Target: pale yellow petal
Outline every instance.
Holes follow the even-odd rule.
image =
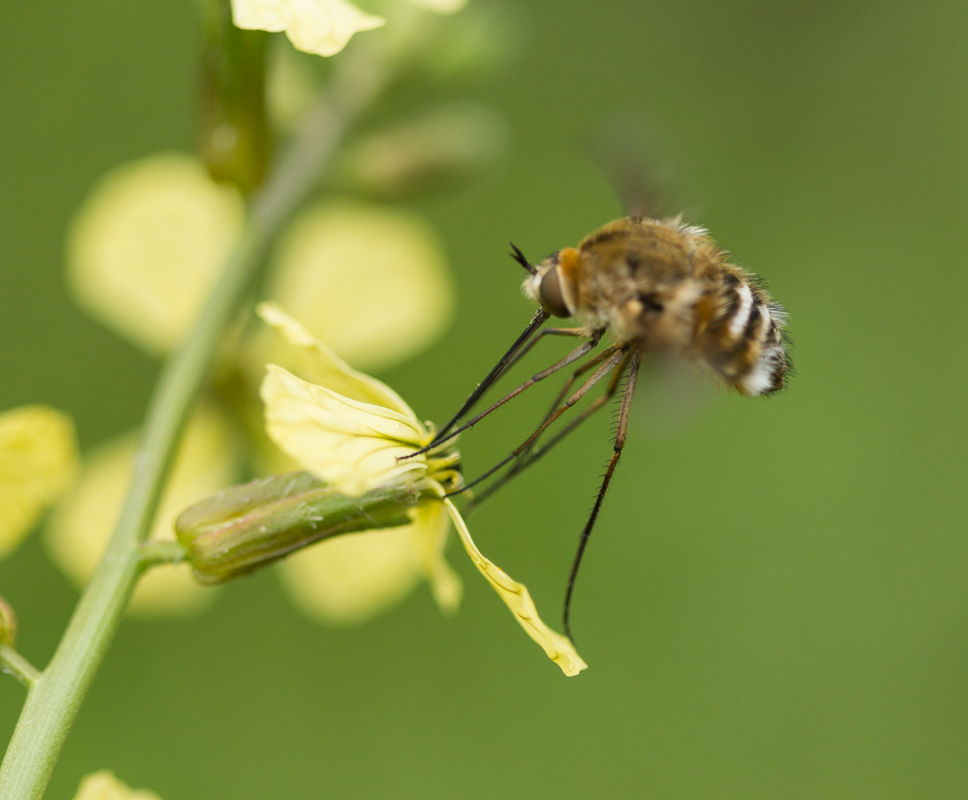
[[[411,0],[414,4],[426,9],[439,13],[446,13],[444,14],[454,13],[462,9],[466,4],[468,0]]]
[[[391,409],[416,422],[417,418],[413,411],[395,391],[377,379],[352,369],[329,348],[318,341],[297,321],[273,303],[261,303],[256,311],[266,324],[272,328],[278,341],[285,342],[286,348],[272,347],[271,354],[279,358],[279,364],[303,379],[350,399]]]
[[[325,56],[332,56],[343,49],[355,33],[380,27],[386,23],[383,18],[368,14],[346,0],[232,0],[233,20],[237,27],[270,31],[285,31],[290,40],[297,49]]]
[[[514,580],[480,552],[474,543],[462,518],[450,500],[442,499],[450,514],[465,549],[477,568],[481,572],[511,611],[515,618],[526,632],[562,670],[566,676],[575,676],[587,666],[568,639],[549,628],[541,619],[526,586]]]
[[[368,14],[346,0],[287,0],[283,5],[286,16],[286,33],[294,47],[305,52],[313,53],[323,56],[332,56],[344,48],[355,33],[375,29],[386,24],[383,18]]]
[[[68,486],[75,473],[77,465],[77,450],[73,424],[68,416],[54,409],[43,406],[24,406],[0,413],[0,558],[13,550],[34,526],[43,510],[55,500]]]
[[[420,555],[409,526],[356,533],[338,536],[293,554],[280,564],[284,584],[298,607],[310,617],[327,624],[342,625],[360,624],[396,605],[415,588],[422,578]]]
[[[86,776],[82,780],[74,800],[162,800],[156,793],[146,790],[133,790],[114,776],[110,771],[104,770]]]
[[[426,473],[427,463],[421,458],[397,462],[397,458],[408,454],[426,442],[426,433],[419,423],[391,409],[348,399],[325,388],[305,382],[280,367],[269,365],[262,387],[267,432],[279,447],[295,459],[307,470],[351,496],[359,495],[377,486],[403,479],[417,480]]]
[[[280,564],[284,585],[297,605],[309,616],[327,624],[342,625],[360,624],[398,604],[422,579],[426,579],[441,610],[447,613],[455,612],[462,593],[460,580],[443,558],[443,550],[451,521],[439,503],[421,505],[414,513],[414,522],[410,525],[384,530],[356,533],[337,537],[293,554]]]
[[[244,203],[236,189],[214,183],[198,160],[181,154],[161,154],[122,166],[104,176],[80,209],[70,232],[67,250],[69,282],[77,302],[102,323],[150,351],[165,353],[181,342],[195,320],[244,224]]]
[[[231,0],[231,4],[234,23],[238,28],[274,32],[285,30],[286,25],[285,0]]]
[[[137,445],[137,435],[131,434],[116,439],[93,452],[86,460],[77,486],[53,514],[47,532],[48,549],[53,560],[79,587],[86,584],[102,556],[112,533],[129,483],[132,461]],[[195,413],[186,431],[172,474],[155,519],[150,538],[154,540],[174,539],[173,523],[178,514],[191,504],[212,495],[234,481],[236,466],[236,448],[227,425],[217,413],[203,408]],[[167,615],[193,613],[213,596],[212,590],[196,584],[188,565],[166,565],[153,568],[139,583],[130,607],[132,612],[147,615]]]
[[[460,578],[443,557],[451,525],[449,516],[442,504],[432,502],[420,506],[414,514],[413,532],[420,548],[421,569],[429,584],[437,605],[443,613],[450,615],[457,612],[463,593],[463,586]]]
[[[439,239],[429,225],[415,213],[366,205],[341,203],[324,205],[305,211],[294,222],[281,243],[268,296],[299,321],[316,337],[357,368],[372,370],[395,364],[422,350],[443,333],[452,318],[454,303],[453,286]]]

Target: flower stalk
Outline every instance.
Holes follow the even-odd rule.
[[[308,116],[289,152],[251,199],[246,230],[228,260],[190,337],[164,368],[149,407],[128,493],[107,552],[82,596],[49,666],[31,680],[27,699],[0,769],[0,796],[6,800],[35,800],[42,797],[73,719],[120,622],[124,608],[146,566],[139,550],[149,531],[181,433],[193,403],[207,378],[223,334],[238,314],[281,229],[311,193],[349,127],[385,85],[384,70],[367,52],[343,60],[328,92]]]
[[[29,689],[40,676],[40,672],[25,658],[12,647],[5,643],[0,643],[0,671],[11,675]]]

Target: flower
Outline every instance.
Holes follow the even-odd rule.
[[[104,770],[90,774],[83,778],[76,794],[74,800],[160,800],[159,796],[153,792],[146,790],[133,790],[118,779],[108,770]]]
[[[274,32],[285,31],[292,44],[299,50],[324,56],[331,56],[341,51],[355,33],[381,27],[386,23],[383,18],[368,14],[346,0],[232,0],[233,21],[238,28],[261,30]]]
[[[307,382],[279,366],[269,364],[262,388],[268,434],[280,447],[316,477],[353,496],[379,486],[402,481],[418,482],[434,499],[428,501],[425,519],[415,519],[423,546],[439,571],[447,567],[441,555],[449,526],[440,519],[445,512],[449,516],[468,555],[531,638],[536,641],[567,676],[577,675],[586,665],[569,640],[549,628],[540,617],[526,587],[509,576],[480,552],[455,506],[445,495],[460,484],[459,458],[451,442],[418,457],[397,461],[433,440],[433,429],[420,422],[410,407],[389,386],[353,370],[277,308],[262,305],[259,313],[288,339],[322,385]]]
[[[222,263],[241,232],[243,210],[239,196],[213,182],[195,158],[162,154],[120,167],[97,188],[79,213],[68,250],[70,282],[79,303],[101,321],[151,352],[166,353],[186,336]],[[454,291],[440,242],[427,222],[414,213],[370,204],[339,202],[313,206],[297,216],[271,264],[269,296],[284,303],[317,334],[337,339],[337,350],[357,364],[388,366],[414,354],[441,333],[453,313]],[[81,483],[70,498],[71,511],[58,514],[50,540],[55,559],[77,583],[86,582],[106,541],[123,497],[124,471],[135,446],[132,435],[98,453],[89,461]],[[421,559],[381,558],[370,552],[371,574],[357,569],[324,599],[320,590],[311,603],[299,577],[286,581],[299,606],[321,621],[342,624],[359,622],[406,595],[427,573]],[[280,346],[261,332],[230,351],[226,372],[244,378],[210,435],[222,441],[229,410],[244,426],[247,401],[256,404],[255,388],[269,360],[297,369]],[[186,569],[161,568],[148,573],[143,583],[158,588],[139,590],[137,605],[151,613],[177,613],[198,607],[204,592],[191,581]],[[167,509],[157,519],[169,520],[186,505],[227,485],[228,466],[205,448],[186,447],[181,464],[180,507]],[[381,542],[398,542],[377,532],[341,537],[329,545],[331,556],[301,553],[286,562],[285,575],[317,574],[316,585],[338,586],[329,565]],[[264,475],[292,468],[269,442],[251,441],[249,456]],[[439,589],[442,608],[456,608],[460,590]],[[161,586],[169,581],[170,601],[162,602]],[[236,447],[225,447],[225,456],[242,459]],[[82,514],[95,514],[91,534]],[[385,594],[378,603],[374,584]],[[204,459],[193,466],[187,463],[197,456]]]
[[[0,557],[9,554],[35,525],[40,515],[69,485],[75,473],[77,464],[77,450],[73,425],[68,416],[52,408],[37,405],[19,407],[0,414]]]
[[[121,166],[104,177],[81,208],[73,224],[67,250],[69,284],[78,303],[95,318],[151,353],[166,354],[186,337],[244,224],[244,205],[239,193],[211,180],[199,160],[183,154],[160,154]],[[298,215],[281,241],[273,260],[268,297],[287,309],[352,363],[370,368],[391,366],[424,348],[443,331],[453,315],[454,291],[442,245],[429,224],[416,213],[370,204],[343,202],[314,205]],[[258,365],[259,380],[267,354],[256,346],[249,350]]]
[[[115,438],[86,457],[79,481],[73,490],[55,510],[46,531],[46,544],[52,560],[80,587],[86,584],[104,553],[113,530],[130,480],[131,465],[137,446],[137,434],[131,433]],[[237,451],[226,421],[212,409],[204,406],[197,410],[188,424],[169,482],[157,511],[150,536],[150,540],[174,540],[173,520],[187,505],[210,495],[232,482],[236,473]],[[187,614],[195,611],[212,597],[212,593],[195,582],[187,564],[159,566],[146,573],[140,581],[129,607],[133,613],[145,615]]]
[[[232,0],[233,20],[236,27],[274,32],[285,31],[292,44],[299,50],[324,56],[333,56],[344,48],[355,33],[382,27],[386,23],[384,18],[366,13],[346,0]],[[411,0],[414,4],[424,9],[443,14],[455,13],[466,5],[466,0]]]

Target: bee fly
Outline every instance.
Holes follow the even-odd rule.
[[[423,452],[460,433],[538,382],[584,359],[564,384],[551,409],[531,436],[496,466],[457,491],[464,492],[513,461],[509,469],[471,502],[476,504],[535,461],[614,396],[625,377],[613,450],[597,498],[581,535],[569,578],[564,603],[563,628],[570,639],[570,605],[577,572],[588,540],[625,443],[630,409],[642,358],[647,354],[691,361],[727,387],[749,398],[782,390],[790,367],[782,331],[787,316],[752,274],[731,263],[702,228],[682,224],[681,220],[631,216],[609,223],[586,237],[578,246],[562,249],[533,266],[512,243],[512,257],[530,272],[523,285],[525,294],[541,306],[526,329]],[[578,347],[463,424],[459,424],[495,382],[545,335],[574,337],[583,340]],[[556,435],[539,446],[539,438],[553,423],[607,377],[604,392],[580,412]],[[576,319],[577,327],[542,328],[551,316]],[[612,342],[595,356],[588,357],[607,332]]]

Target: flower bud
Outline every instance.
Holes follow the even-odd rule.
[[[229,488],[183,512],[175,522],[176,536],[185,549],[198,581],[208,584],[220,583],[248,573],[315,542],[340,534],[406,525],[411,522],[408,513],[421,498],[421,488],[413,483],[379,487],[359,497],[347,497],[305,471],[274,476]]]
[[[0,645],[6,645],[12,648],[15,646],[15,642],[17,630],[17,620],[16,615],[12,607],[3,597],[0,597]]]
[[[503,122],[495,113],[482,106],[468,104],[436,109],[426,114],[366,136],[349,148],[338,168],[336,182],[384,199],[397,200],[459,186],[484,173],[498,161],[506,150],[507,135]]]
[[[267,34],[257,30],[241,30],[233,25],[230,3],[226,0],[206,0],[202,5],[203,14],[199,98],[199,149],[210,175],[215,180],[232,182],[244,193],[249,193],[261,184],[269,163],[271,147],[271,137],[267,120],[265,96],[265,60]]]

